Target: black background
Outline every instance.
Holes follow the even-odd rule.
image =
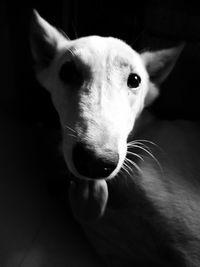
[[[55,266],[59,266],[58,261],[66,256],[68,263],[72,257],[72,264],[87,243],[77,250],[78,243],[73,231],[70,239],[68,231],[71,232],[72,226],[67,227],[69,220],[70,208],[65,212],[68,205],[66,200],[69,181],[65,164],[58,148],[58,143],[60,139],[58,116],[51,102],[49,93],[39,85],[35,78],[29,40],[32,8],[36,8],[41,15],[52,24],[64,30],[71,39],[92,34],[106,36],[114,36],[122,39],[139,51],[146,49],[157,49],[175,45],[184,40],[187,44],[175,68],[161,88],[161,94],[159,98],[149,109],[161,118],[173,120],[177,119],[200,120],[200,103],[199,99],[200,79],[200,9],[194,1],[161,1],[157,0],[143,1],[126,0],[116,1],[111,0],[91,1],[75,1],[69,0],[16,2],[1,0],[0,5],[0,30],[1,35],[0,44],[0,163],[0,234],[1,238],[0,247],[0,266],[5,257],[6,263],[10,258],[11,252],[25,248],[27,252],[33,237],[36,243],[45,241],[42,248],[48,251],[49,260],[55,259]],[[41,223],[40,227],[46,235],[39,235],[36,221]],[[44,224],[43,217],[44,213],[49,216]],[[48,205],[44,204],[46,197]],[[17,264],[8,266],[23,266]],[[60,227],[62,221],[64,227]],[[90,266],[81,264],[78,266]],[[53,221],[57,219],[57,224]]]

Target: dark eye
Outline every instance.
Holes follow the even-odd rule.
[[[139,87],[140,83],[141,83],[141,79],[137,74],[131,73],[128,78],[127,83],[128,87],[131,88],[135,88]]]
[[[71,85],[78,85],[82,83],[82,76],[80,72],[77,68],[74,62],[65,62],[61,67],[59,74],[60,79],[64,82]]]

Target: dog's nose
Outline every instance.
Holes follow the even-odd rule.
[[[110,151],[109,156],[108,156],[104,158],[100,157],[93,152],[95,151],[93,151],[85,145],[81,143],[76,143],[76,144],[73,149],[73,152],[72,157],[74,165],[78,173],[88,178],[99,179],[105,178],[109,176],[115,169],[117,166],[119,158],[118,153],[115,152],[111,153]]]

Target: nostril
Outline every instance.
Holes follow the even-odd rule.
[[[100,157],[93,152],[95,151],[93,151],[85,145],[81,143],[77,143],[74,148],[73,151],[72,157],[74,165],[77,171],[82,175],[89,178],[99,179],[108,177],[115,169],[117,166],[119,158],[118,154],[113,152],[111,157],[110,152],[109,154],[109,158],[106,154],[104,158]]]

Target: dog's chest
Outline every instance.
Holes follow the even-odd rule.
[[[173,239],[170,232],[164,230],[164,220],[144,199],[140,199],[139,196],[135,196],[135,200],[127,205],[127,207],[121,206],[119,210],[112,206],[108,208],[103,218],[95,222],[84,224],[83,227],[87,236],[96,250],[105,260],[109,266],[132,266],[136,264],[135,266],[180,266],[172,264],[179,260],[174,258],[175,250],[173,247]]]
[[[191,264],[187,266],[199,266],[191,263],[195,258],[198,263],[200,262],[199,256],[199,245],[198,234],[195,236],[194,234],[196,230],[192,230],[192,226],[180,218],[180,214],[186,210],[180,211],[176,208],[175,199],[172,198],[171,189],[164,197],[162,185],[156,187],[151,186],[143,192],[142,186],[131,183],[123,184],[122,182],[118,187],[116,191],[109,187],[110,195],[110,202],[104,216],[99,220],[89,223],[83,225],[86,234],[95,249],[106,262],[110,266],[114,267],[121,266],[149,266],[173,266],[180,267]],[[192,255],[194,250],[198,250],[197,258]],[[114,183],[112,188],[116,189],[116,185]]]

